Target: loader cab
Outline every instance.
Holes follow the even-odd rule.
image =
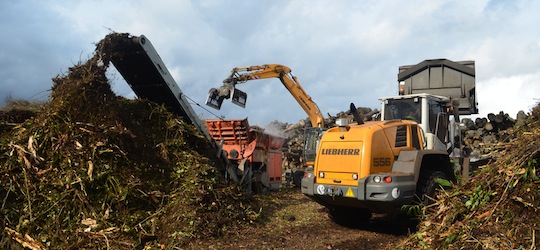
[[[427,94],[414,94],[412,95],[403,95],[392,97],[385,97],[380,99],[382,102],[382,120],[412,120],[418,123],[420,127],[424,132],[426,144],[424,148],[428,149],[447,150],[447,138],[448,124],[449,117],[447,111],[447,106],[450,101],[449,98]]]

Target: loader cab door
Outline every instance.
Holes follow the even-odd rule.
[[[424,129],[426,130],[427,134],[428,149],[446,150],[447,139],[448,131],[449,115],[446,111],[446,103],[439,101],[435,99],[428,98],[426,99],[428,106],[428,118],[427,116],[428,124]]]

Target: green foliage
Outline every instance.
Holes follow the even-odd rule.
[[[414,235],[413,239],[414,237],[418,242],[419,246],[423,249],[427,249],[428,247],[427,243],[425,242],[423,237],[422,234],[424,233],[420,232],[418,232]]]
[[[411,205],[405,205],[401,207],[401,211],[408,216],[419,218],[424,216],[425,214],[424,215],[423,205],[421,204],[413,204]]]
[[[453,187],[453,183],[450,181],[446,179],[441,178],[437,178],[436,177],[435,182],[439,185],[444,189],[448,188],[452,188]]]
[[[540,180],[536,172],[536,170],[538,166],[538,160],[536,159],[529,159],[529,161],[527,163],[527,168],[525,173],[522,178],[534,180],[536,181]]]
[[[465,232],[457,232],[453,231],[448,234],[449,235],[444,236],[442,240],[441,245],[446,248],[451,246],[457,242],[459,241],[459,239],[463,237],[464,233]]]
[[[485,191],[481,184],[480,184],[475,187],[475,188],[474,192],[470,195],[468,200],[465,202],[465,206],[470,210],[474,210],[479,209],[488,203],[495,194],[495,192]]]

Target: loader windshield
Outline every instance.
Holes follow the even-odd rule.
[[[387,99],[385,104],[384,111],[384,120],[400,119],[411,120],[421,123],[421,116],[422,112],[421,103],[417,98],[411,98],[409,99]]]

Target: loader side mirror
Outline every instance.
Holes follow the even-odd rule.
[[[351,103],[350,106],[350,111],[352,114],[354,118],[358,125],[363,124],[364,122],[357,109],[353,103]]]

